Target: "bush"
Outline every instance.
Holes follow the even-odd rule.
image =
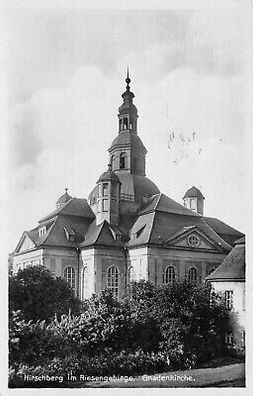
[[[15,369],[10,370],[9,387],[36,386],[59,386],[59,382],[57,383],[36,381],[24,382],[24,376],[42,376],[42,375],[51,377],[56,375],[64,377],[64,382],[60,385],[65,387],[68,383],[68,374],[75,375],[78,379],[81,374],[88,376],[101,376],[105,377],[122,375],[127,376],[144,373],[152,373],[168,369],[167,356],[161,353],[146,353],[140,349],[134,352],[124,351],[117,353],[107,348],[104,352],[92,357],[86,355],[80,358],[75,355],[65,357],[61,359],[57,358],[35,365],[27,365],[21,364]]]
[[[12,383],[20,380],[22,372],[38,375],[33,373],[63,373],[64,375],[71,370],[78,373],[90,375],[109,375],[114,374],[127,375],[136,373],[156,371],[168,369],[168,365],[171,370],[189,368],[193,367],[221,355],[224,350],[223,343],[223,335],[228,325],[228,314],[215,294],[210,294],[210,289],[205,286],[199,286],[185,282],[156,287],[148,282],[132,283],[127,299],[121,302],[115,301],[108,290],[103,291],[100,295],[95,295],[83,304],[82,313],[78,315],[65,314],[50,321],[26,321],[23,312],[13,312],[10,316],[10,364],[13,369],[12,376]]]
[[[26,321],[32,320],[35,321],[40,320],[44,320],[48,321],[56,315],[60,316],[67,313],[70,309],[75,314],[79,314],[79,308],[80,302],[74,296],[73,291],[66,281],[60,278],[54,278],[49,271],[43,266],[39,266],[33,267],[31,266],[18,271],[17,275],[9,277],[9,305],[10,311],[15,311],[20,310],[23,314]]]
[[[39,359],[45,359],[52,358],[57,354],[58,354],[62,347],[62,341],[50,328],[45,321],[29,322],[25,321],[21,311],[14,311],[10,313],[9,322],[9,359],[10,365],[14,366],[22,362],[23,363],[32,364]]]

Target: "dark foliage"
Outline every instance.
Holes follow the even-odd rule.
[[[224,333],[228,327],[228,313],[217,296],[211,292],[210,288],[204,285],[198,286],[192,283],[183,282],[155,287],[151,282],[131,283],[126,298],[120,302],[114,300],[110,291],[106,290],[84,302],[79,315],[65,314],[48,321],[28,322],[22,312],[15,312],[10,315],[10,364],[12,368],[12,377],[17,379],[22,371],[29,373],[43,372],[48,373],[54,369],[66,373],[73,365],[73,370],[88,373],[92,375],[110,375],[118,373],[123,375],[160,370],[170,370],[194,367],[224,354],[223,345]]]
[[[25,269],[18,272],[16,276],[11,276],[9,279],[9,305],[10,311],[15,311],[20,310],[27,321],[31,320],[35,321],[40,320],[49,320],[53,318],[55,314],[60,315],[67,313],[70,309],[73,314],[77,314],[79,310],[79,301],[74,296],[71,288],[62,278],[54,278],[49,271],[43,266],[37,266],[35,267],[28,267]]]

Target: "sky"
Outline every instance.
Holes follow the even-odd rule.
[[[200,188],[205,197],[205,215],[219,218],[241,231],[245,231],[245,219],[242,210],[245,204],[246,141],[245,132],[246,91],[248,70],[249,22],[250,15],[245,8],[237,9],[88,9],[71,7],[67,9],[14,7],[5,13],[6,63],[8,90],[8,220],[8,252],[14,249],[23,231],[36,227],[39,219],[55,209],[55,203],[67,186],[71,196],[86,198],[95,185],[100,175],[107,167],[109,156],[107,149],[118,132],[118,108],[122,102],[121,95],[125,89],[126,67],[130,67],[131,89],[135,95],[134,102],[138,110],[138,133],[148,151],[146,159],[146,175],[154,181],[162,192],[181,203],[185,191],[194,185]]]

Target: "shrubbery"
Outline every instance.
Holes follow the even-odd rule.
[[[98,375],[127,375],[177,369],[189,368],[221,355],[223,351],[223,336],[228,324],[228,314],[216,295],[212,294],[207,286],[199,286],[185,282],[170,285],[155,287],[151,282],[131,283],[126,298],[120,302],[114,300],[108,290],[103,291],[99,296],[95,296],[84,302],[82,309],[77,316],[70,313],[61,316],[57,315],[50,321],[26,321],[21,311],[10,314],[10,348],[11,384],[15,387],[24,374],[40,375],[39,373],[54,375],[56,372],[65,376],[72,370],[75,374]]]
[[[20,310],[27,321],[32,320],[51,320],[56,314],[60,316],[71,310],[74,314],[79,312],[79,308],[80,304],[79,300],[74,297],[73,291],[67,282],[61,278],[54,278],[48,269],[43,266],[38,266],[34,267],[30,266],[26,268],[18,271],[17,275],[9,277],[9,305],[10,311]]]

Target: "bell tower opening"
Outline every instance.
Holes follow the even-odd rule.
[[[119,164],[120,169],[125,169],[126,167],[126,153],[124,152],[120,154],[120,166]]]

